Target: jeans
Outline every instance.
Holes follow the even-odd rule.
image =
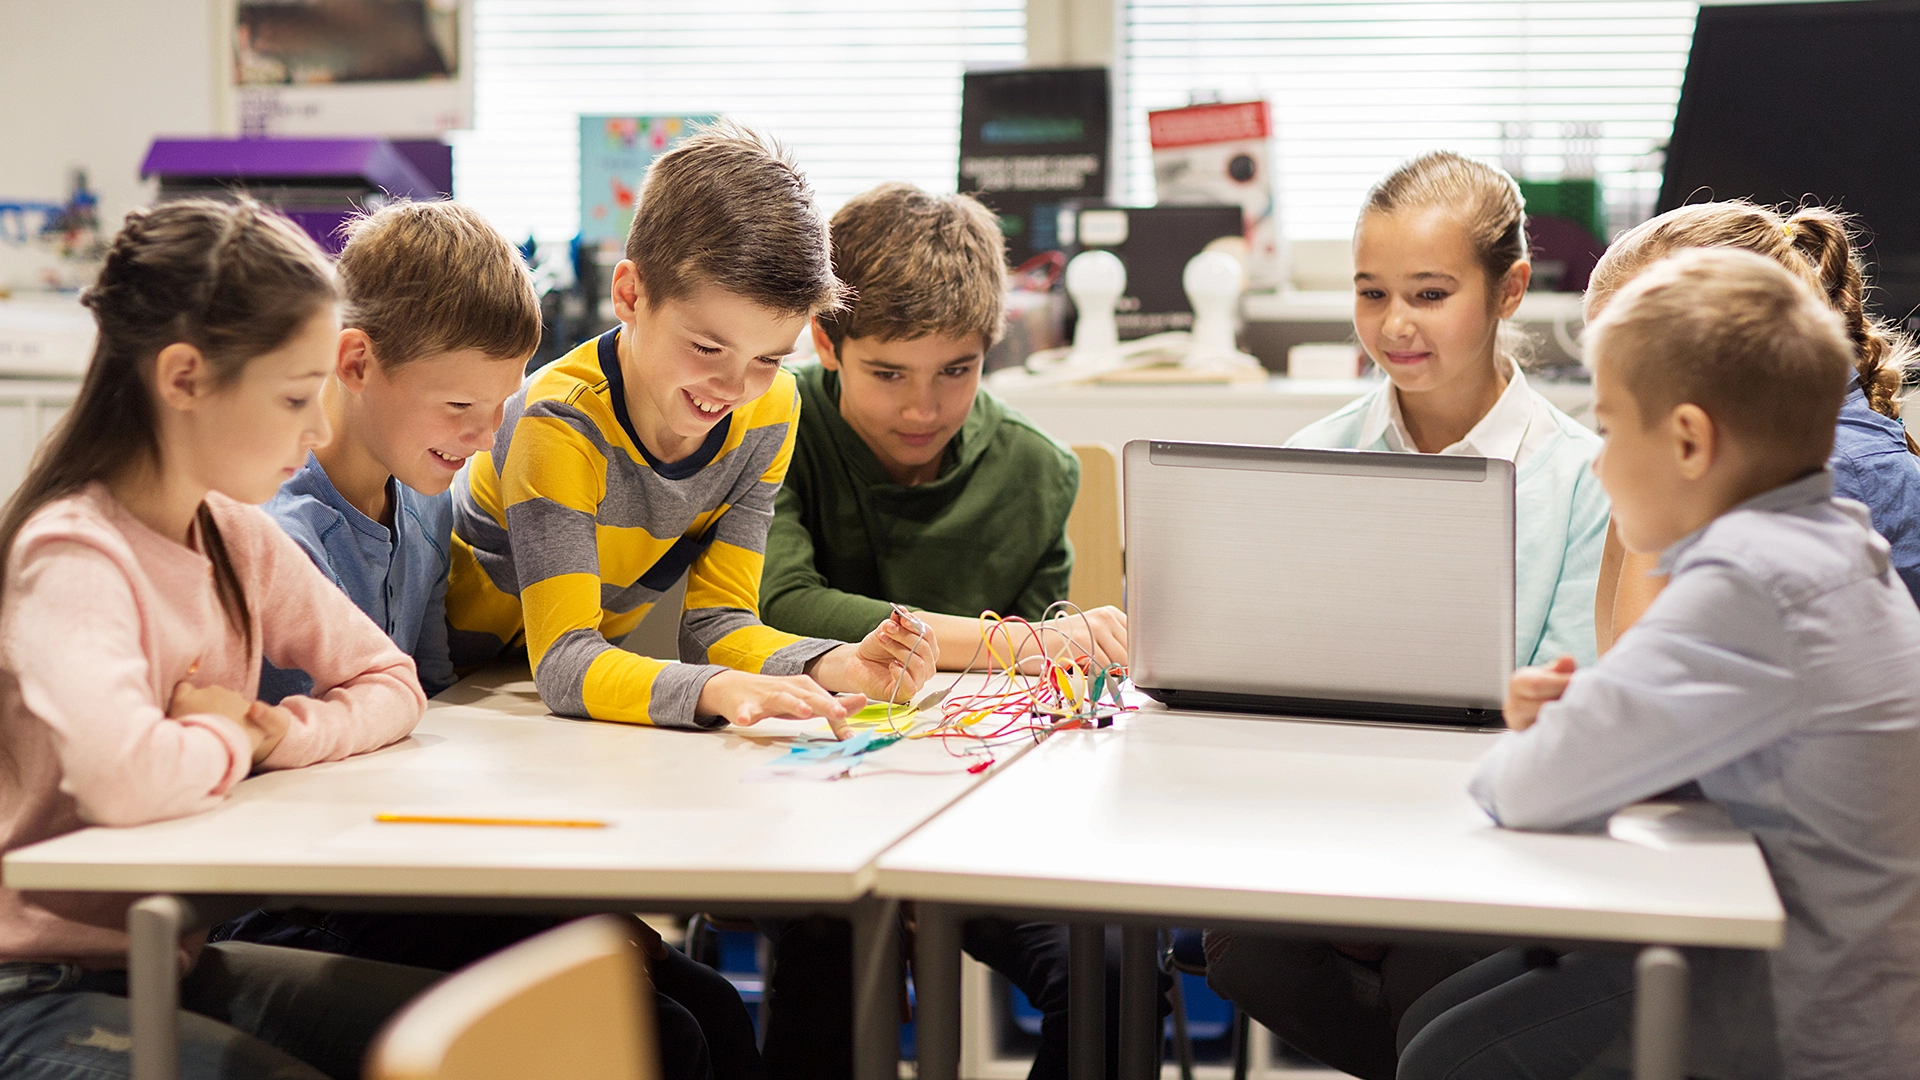
[[[181,1080],[358,1080],[367,1047],[390,1015],[442,976],[440,972],[244,943],[207,946],[180,985]],[[114,1080],[130,1073],[130,1014],[124,971],[86,971],[73,964],[0,963],[0,1075],[17,1080]]]
[[[852,1072],[852,990],[851,927],[845,920],[816,915],[805,919],[763,921],[762,928],[772,941],[771,1006],[764,1047],[767,1075],[775,1080],[845,1080]],[[1008,979],[1043,1013],[1041,1043],[1028,1075],[1029,1080],[1066,1080],[1068,1051],[1069,933],[1066,926],[982,918],[966,923],[961,934],[964,951]],[[1109,1079],[1117,1075],[1118,958],[1117,933],[1109,930],[1105,1069]],[[1165,992],[1171,980],[1161,974],[1161,1015],[1167,1011]]]
[[[1632,957],[1626,955],[1571,953],[1556,958],[1511,948],[1479,962],[1440,983],[1414,1003],[1401,1022],[1399,1080],[1568,1080],[1581,1074],[1596,1075],[1589,1067],[1625,1032],[1630,1020],[1633,985]]]
[[[217,929],[214,936],[453,971],[566,920],[553,917],[322,912],[296,911],[281,914],[256,911]],[[656,1001],[656,1026],[663,1080],[765,1080],[751,1017],[733,986],[712,969],[669,947],[665,958],[648,960]]]
[[[1293,1047],[1323,1064],[1366,1080],[1394,1080],[1396,1073],[1396,1031],[1404,1014],[1427,990],[1477,961],[1485,953],[1444,947],[1388,945],[1382,948],[1378,960],[1362,961],[1338,950],[1331,941],[1208,931],[1205,938],[1208,986]]]

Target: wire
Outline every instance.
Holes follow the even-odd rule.
[[[939,718],[931,727],[900,733],[889,710],[890,729],[908,739],[934,739],[954,758],[974,761],[965,772],[981,772],[995,764],[994,750],[1024,742],[1037,742],[1060,730],[1094,726],[1132,708],[1119,697],[1119,685],[1126,677],[1126,668],[1110,664],[1102,666],[1086,650],[1096,648],[1091,620],[1076,605],[1063,601],[1047,606],[1038,625],[1018,616],[1004,617],[990,610],[980,613],[980,641],[965,667],[970,671],[985,653],[989,662],[986,682],[977,692],[954,694],[965,674],[957,675],[943,694]],[[1082,622],[1086,648],[1054,622],[1077,617]],[[1050,634],[1058,636],[1058,645],[1050,650]],[[856,775],[871,775],[878,770],[867,770]]]

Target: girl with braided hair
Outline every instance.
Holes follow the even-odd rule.
[[[130,826],[209,810],[254,769],[291,768],[363,753],[407,736],[426,705],[411,659],[343,595],[259,507],[330,435],[318,392],[333,363],[339,328],[335,279],[326,258],[294,224],[250,201],[181,200],[130,214],[85,302],[98,324],[96,346],[76,402],[0,518],[0,846],[7,851],[91,825]],[[179,1037],[183,1078],[357,1078],[364,1050],[389,1014],[439,976],[432,971],[251,944],[202,945],[202,933],[182,938]],[[0,1075],[110,1079],[130,1074],[125,895],[0,892]],[[270,706],[255,700],[263,658],[313,674],[314,690]]]
[[[1901,420],[1900,388],[1917,355],[1913,341],[1866,310],[1867,283],[1848,217],[1823,206],[1807,206],[1788,212],[1737,199],[1683,206],[1635,227],[1613,243],[1594,270],[1586,297],[1586,318],[1593,321],[1618,291],[1652,263],[1685,248],[1738,247],[1772,258],[1814,286],[1842,317],[1856,351],[1855,375],[1841,410],[1828,467],[1834,476],[1834,495],[1866,504],[1874,527],[1891,546],[1893,565],[1920,602],[1920,457]],[[1627,553],[1610,528],[1604,549],[1595,608],[1596,643],[1602,652],[1639,617],[1664,585],[1664,578],[1653,573],[1655,558]]]

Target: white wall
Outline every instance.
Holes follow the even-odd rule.
[[[213,59],[220,22],[230,18],[230,0],[0,0],[0,200],[62,201],[72,167],[85,167],[102,200],[102,224],[110,234],[126,211],[151,199],[154,186],[138,178],[138,166],[154,136],[193,136],[231,129],[230,106]],[[1104,64],[1114,60],[1120,0],[1029,0],[1030,62],[1037,64]]]
[[[71,168],[85,167],[102,201],[102,224],[110,233],[127,210],[152,198],[153,188],[137,176],[149,142],[157,135],[204,135],[215,129],[214,15],[219,0],[0,0],[0,200],[64,201]]]

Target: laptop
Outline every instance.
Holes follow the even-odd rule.
[[[1488,458],[1137,440],[1124,447],[1124,476],[1130,669],[1135,687],[1169,706],[1350,720],[1475,727],[1497,725],[1515,650],[1514,468],[1511,462]]]

